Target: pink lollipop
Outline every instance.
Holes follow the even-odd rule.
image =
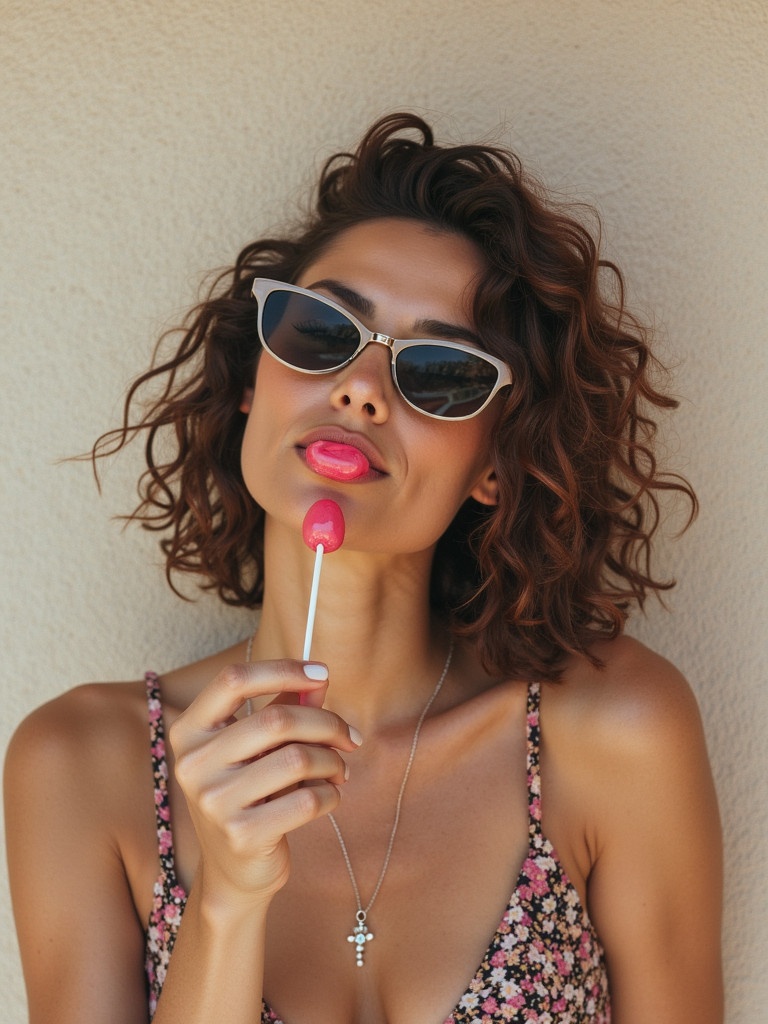
[[[323,499],[314,503],[306,513],[303,523],[303,538],[306,545],[316,552],[319,545],[323,545],[323,550],[328,553],[337,550],[343,542],[345,533],[345,523],[341,509],[335,501],[328,499]]]
[[[344,541],[345,523],[341,509],[335,501],[328,499],[323,499],[314,503],[305,515],[302,532],[304,542],[316,553],[305,635],[303,654],[303,660],[309,660],[313,632],[322,559],[324,552],[332,552],[338,549]]]

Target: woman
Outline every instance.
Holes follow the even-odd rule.
[[[722,1020],[719,957],[720,845],[716,804],[695,700],[674,667],[622,633],[628,605],[670,585],[654,578],[648,560],[663,490],[695,500],[684,481],[659,474],[653,455],[653,410],[674,406],[651,382],[653,363],[643,331],[623,307],[621,275],[600,259],[591,235],[523,173],[512,154],[484,146],[435,147],[428,125],[406,114],[375,123],[354,155],[338,155],[324,168],[315,211],[299,235],[248,246],[188,322],[177,350],[139,379],[127,401],[125,426],[96,445],[97,457],[146,432],[148,468],[135,518],[163,532],[168,574],[195,572],[227,602],[258,609],[254,634],[233,648],[147,681],[80,687],[33,713],[11,743],[6,776],[10,868],[32,1021],[197,1022],[285,1021],[289,1024],[412,1024],[514,1021],[714,1022]],[[319,499],[335,501],[347,529],[341,548],[324,557],[311,659],[301,655],[314,555],[301,536],[306,512]],[[137,419],[132,416],[138,390],[159,378],[167,385]]]

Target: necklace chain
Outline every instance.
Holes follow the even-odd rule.
[[[355,944],[357,967],[364,966],[363,953],[366,942],[372,940],[374,936],[366,927],[366,921],[382,886],[390,861],[399,824],[404,794],[413,764],[422,726],[431,707],[441,690],[451,663],[455,641],[451,638],[448,654],[440,676],[418,719],[414,732],[409,754],[397,797],[394,819],[383,863],[375,887],[367,905],[363,907],[359,888],[346,845],[338,824],[333,814],[329,812],[328,817],[337,837],[346,866],[355,897],[357,909],[356,916],[357,925],[348,937],[348,941]]]
[[[399,824],[404,794],[413,764],[422,726],[430,709],[440,692],[450,667],[454,650],[454,638],[451,637],[448,654],[439,678],[417,721],[412,740],[409,754],[396,800],[394,819],[383,863],[375,886],[367,905],[363,907],[360,892],[347,847],[338,824],[333,814],[329,812],[328,817],[338,840],[354,893],[356,904],[356,926],[347,938],[349,942],[355,944],[356,962],[358,967],[364,966],[364,949],[366,944],[375,937],[368,929],[366,923],[368,914],[371,910],[378,896],[388,869]],[[249,638],[246,654],[246,661],[250,663],[255,633]],[[247,715],[251,713],[250,699],[247,703]]]

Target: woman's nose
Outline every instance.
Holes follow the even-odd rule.
[[[388,418],[394,394],[394,390],[391,371],[391,354],[386,346],[373,343],[367,346],[350,364],[338,373],[331,393],[330,400],[333,407],[339,409],[347,408],[356,413],[360,413],[367,419],[375,423],[382,423]]]

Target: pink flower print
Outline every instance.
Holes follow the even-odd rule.
[[[571,974],[571,966],[558,951],[556,952],[554,958],[556,968],[561,976],[565,977]]]
[[[160,830],[158,838],[159,844],[159,849],[161,854],[166,854],[173,848],[173,843],[172,834],[170,830],[164,828]]]
[[[488,1013],[495,1013],[498,1009],[498,1002],[494,997],[490,996],[481,1004],[481,1009]]]
[[[172,904],[170,904],[165,907],[164,915],[166,923],[171,929],[178,928],[181,922],[181,911],[179,907]]]
[[[171,896],[176,900],[182,902],[186,900],[186,894],[184,889],[181,886],[177,885],[171,888]]]
[[[528,962],[532,964],[544,964],[547,958],[543,943],[539,940],[535,940],[530,945],[530,949],[528,955]]]
[[[494,967],[502,967],[506,965],[507,957],[505,953],[501,950],[497,950],[490,959],[490,965]]]
[[[530,881],[530,886],[526,887],[531,892],[538,896],[542,896],[549,892],[549,885],[547,879],[546,871],[536,862],[528,857],[523,866],[523,872]],[[530,895],[526,898],[530,899]]]

